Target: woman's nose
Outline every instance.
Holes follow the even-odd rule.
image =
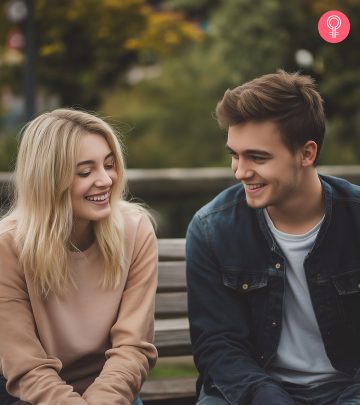
[[[108,173],[103,169],[99,174],[95,182],[95,185],[99,187],[108,187],[112,185],[112,180]]]

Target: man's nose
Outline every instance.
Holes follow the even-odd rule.
[[[253,175],[253,171],[240,159],[238,159],[234,165],[233,169],[236,180],[241,181],[245,179],[249,178]]]

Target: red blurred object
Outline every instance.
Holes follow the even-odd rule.
[[[7,41],[7,47],[11,49],[19,50],[23,50],[25,46],[26,42],[25,37],[21,30],[17,28],[13,28],[8,34]]]

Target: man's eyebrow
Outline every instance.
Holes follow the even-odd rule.
[[[88,165],[95,164],[95,161],[93,160],[88,160],[80,162],[77,164],[77,168],[78,167],[82,165]],[[114,155],[113,152],[111,152],[105,156],[104,161],[110,157]]]
[[[263,150],[255,149],[247,149],[241,154],[246,155],[257,155],[265,157],[274,157],[272,156],[274,155],[269,152]],[[237,154],[237,152],[232,149],[229,145],[225,145],[225,148],[230,152],[234,154]]]
[[[244,153],[250,155],[257,154],[255,155],[260,155],[266,157],[271,157],[274,155],[271,153],[263,150],[253,149],[249,149],[244,152]]]
[[[232,153],[236,153],[231,147],[226,144],[225,147],[228,151]]]

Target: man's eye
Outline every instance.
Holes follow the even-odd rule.
[[[233,151],[231,151],[229,150],[228,152],[231,157],[237,159],[238,158],[237,154]]]
[[[265,160],[266,159],[262,156],[258,156],[254,155],[250,157],[252,158],[251,159],[256,162],[264,162]]]

